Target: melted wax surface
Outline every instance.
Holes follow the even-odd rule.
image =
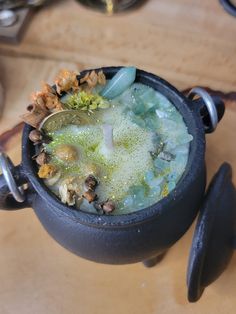
[[[114,200],[117,209],[111,214],[124,214],[139,210],[156,203],[172,191],[183,174],[188,160],[189,144],[192,138],[188,131],[181,115],[166,97],[151,88],[139,83],[135,83],[123,93],[112,100],[110,108],[97,110],[92,114],[91,124],[81,126],[77,125],[68,125],[57,131],[51,132],[52,142],[46,145],[46,151],[51,154],[53,163],[60,167],[62,171],[62,179],[71,176],[81,177],[81,183],[89,173],[94,173],[99,182],[96,192],[100,201]],[[58,159],[53,153],[60,144],[69,144],[75,146],[79,157],[77,161],[65,163]],[[104,140],[102,127],[105,123],[113,127],[113,150],[107,149]],[[97,213],[93,205],[83,199],[80,210]],[[58,186],[60,182],[51,188],[56,195],[58,195]]]

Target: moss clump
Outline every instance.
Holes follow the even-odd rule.
[[[109,108],[111,103],[99,95],[90,93],[83,91],[81,91],[72,95],[71,95],[67,98],[65,106],[69,109],[87,111],[92,112],[94,111],[92,110]]]

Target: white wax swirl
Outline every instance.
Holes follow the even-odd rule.
[[[113,137],[113,127],[109,124],[103,124],[102,129],[103,127],[104,144],[106,149],[111,152],[114,150]]]

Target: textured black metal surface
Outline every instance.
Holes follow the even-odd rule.
[[[34,153],[35,146],[27,139],[31,128],[26,125],[23,132],[22,151],[22,162],[24,174],[28,179],[34,191],[28,193],[31,204],[41,222],[50,235],[64,247],[78,255],[94,261],[113,264],[122,264],[143,261],[163,253],[177,241],[187,230],[196,216],[204,196],[206,175],[205,166],[205,135],[200,110],[200,106],[196,106],[195,102],[191,102],[166,81],[150,73],[137,70],[137,81],[152,87],[163,94],[175,105],[182,115],[188,128],[194,139],[191,143],[189,160],[184,174],[176,189],[158,203],[145,209],[130,214],[117,216],[97,215],[75,210],[63,204],[51,193],[37,176],[36,166],[31,157]],[[121,68],[116,67],[101,68],[109,79]]]
[[[207,286],[217,279],[227,266],[234,251],[234,241],[236,222],[236,191],[232,181],[232,170],[230,164],[224,163],[217,172],[212,181],[207,192],[204,203],[199,215],[194,235],[189,261],[187,278],[188,292],[188,298],[190,302],[196,302],[201,296],[206,286]]]
[[[220,0],[220,2],[226,11],[230,14],[236,17],[236,7],[234,3],[230,0]]]

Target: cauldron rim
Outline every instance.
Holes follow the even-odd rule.
[[[100,215],[81,211],[77,211],[61,202],[45,185],[41,179],[37,175],[37,171],[35,163],[31,158],[34,152],[34,147],[28,138],[29,133],[33,128],[25,123],[22,139],[22,162],[23,170],[28,179],[35,190],[46,203],[50,203],[59,216],[64,219],[70,219],[86,225],[104,229],[111,228],[124,228],[128,226],[138,225],[156,218],[171,207],[170,204],[176,200],[181,198],[185,191],[196,177],[205,155],[205,138],[204,127],[198,109],[194,107],[193,103],[189,100],[173,86],[161,77],[145,71],[137,69],[136,81],[146,83],[157,91],[159,91],[171,101],[173,105],[177,108],[183,117],[189,132],[193,135],[193,139],[190,145],[190,151],[187,165],[183,174],[175,189],[170,192],[167,196],[151,206],[128,214],[114,215]],[[121,67],[104,67],[93,69],[97,71],[102,70],[109,77],[113,76]],[[92,70],[92,69],[82,71],[80,75]]]

